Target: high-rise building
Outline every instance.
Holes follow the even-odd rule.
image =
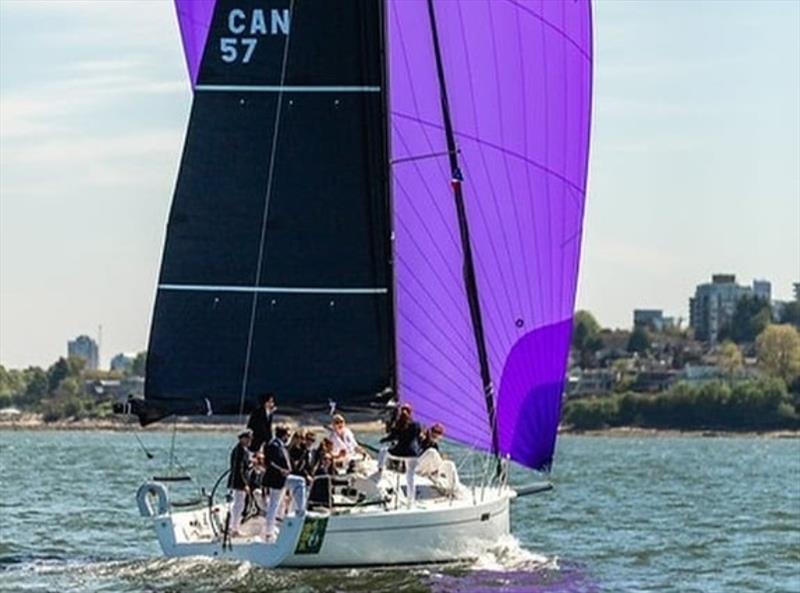
[[[635,309],[633,312],[633,327],[644,327],[656,331],[661,331],[674,326],[675,322],[674,318],[670,317],[664,317],[663,310],[649,309]]]
[[[68,357],[78,357],[86,360],[86,368],[89,370],[97,370],[99,367],[99,350],[97,342],[89,336],[81,335],[73,340],[68,341],[67,349]]]
[[[771,282],[764,280],[753,280],[753,295],[766,301],[771,303]]]
[[[131,371],[137,353],[119,353],[112,358],[110,362],[110,370],[124,373]]]
[[[736,310],[737,303],[745,296],[754,296],[771,303],[771,284],[764,280],[755,280],[752,287],[738,285],[734,274],[716,274],[712,276],[712,282],[697,285],[694,297],[690,298],[690,326],[694,329],[695,337],[700,340],[709,342],[713,344],[718,341],[720,330],[730,323]]]

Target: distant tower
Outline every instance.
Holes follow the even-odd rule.
[[[98,335],[97,348],[98,368],[99,368],[101,352],[102,352],[102,328],[103,330],[102,324],[98,324]]]
[[[86,368],[89,370],[97,370],[99,367],[99,349],[97,343],[93,339],[86,335],[81,335],[73,340],[68,341],[67,350],[68,357],[72,357],[83,358],[86,362]]]
[[[771,303],[771,282],[764,280],[753,280],[753,295],[770,303]]]

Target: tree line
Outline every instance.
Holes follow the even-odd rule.
[[[61,357],[46,369],[36,366],[30,366],[24,369],[7,369],[0,364],[0,409],[13,406],[25,411],[38,412],[42,413],[46,421],[69,417],[79,418],[90,416],[95,417],[111,414],[111,402],[101,401],[85,390],[86,381],[122,379],[132,375],[143,376],[146,353],[142,352],[137,355],[131,368],[125,372],[92,370],[86,369],[86,361],[79,357]]]
[[[665,393],[656,395],[633,393],[616,394],[609,396],[566,401],[562,417],[564,423],[578,430],[586,430],[624,426],[695,430],[701,429],[746,430],[800,429],[800,395],[790,393],[781,379],[768,378],[732,384],[718,380],[696,387],[681,382]]]

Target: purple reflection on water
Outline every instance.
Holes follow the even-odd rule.
[[[578,569],[554,570],[550,569],[530,570],[520,569],[506,571],[484,570],[476,570],[457,575],[435,574],[427,583],[432,593],[596,593],[600,591],[599,586],[591,581]]]

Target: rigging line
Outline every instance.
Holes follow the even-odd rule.
[[[136,431],[134,431],[133,434],[136,440],[148,459],[152,459],[154,458],[154,454],[152,453],[147,449],[142,441]]]
[[[174,464],[174,459],[175,444],[177,428],[177,417],[173,415],[173,427],[171,439],[169,458],[169,472],[172,473]]]
[[[444,156],[449,156],[450,153],[447,150],[442,152],[436,152],[413,156],[400,158],[390,161],[390,165],[394,165],[412,161],[422,160],[434,158]]]
[[[270,198],[272,189],[277,145],[284,93],[281,89],[277,94],[277,99],[272,138],[267,180],[267,186],[265,195],[258,255],[254,287],[258,287],[260,283],[264,252]],[[238,416],[241,423],[243,415],[251,358],[259,291],[253,294],[247,343],[241,389]],[[288,56],[292,28],[290,27],[285,39],[283,51],[280,81],[281,88],[285,85]],[[295,0],[290,0],[289,11],[293,12]]]
[[[462,190],[462,176],[455,151],[455,141],[450,114],[443,64],[439,42],[433,0],[428,0],[427,5],[439,86],[442,116],[444,124],[448,150],[451,154],[449,158],[452,171],[452,187],[457,209],[464,260],[463,274],[473,325],[488,418],[492,439],[492,453],[498,460],[498,472],[499,470],[499,447],[493,387],[485,343],[479,298],[477,289],[468,224]]]

